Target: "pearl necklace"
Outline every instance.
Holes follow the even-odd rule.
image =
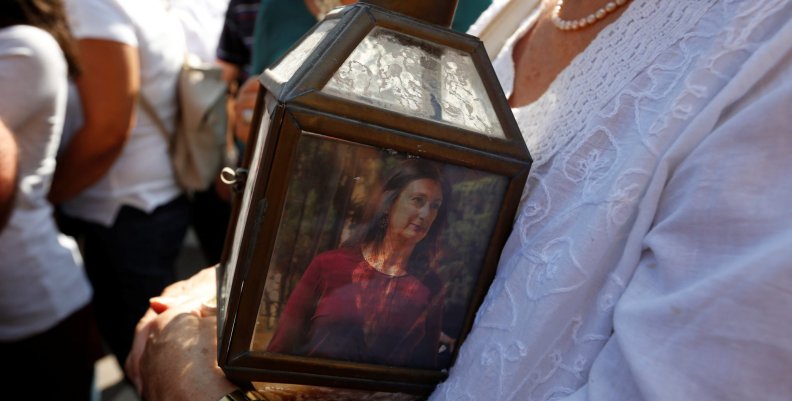
[[[556,6],[554,8],[551,17],[553,24],[559,29],[567,31],[568,30],[578,30],[594,24],[596,22],[603,19],[609,14],[628,2],[630,0],[611,0],[604,6],[600,8],[593,13],[585,17],[574,20],[563,20],[559,15],[563,4],[563,0],[557,0]]]

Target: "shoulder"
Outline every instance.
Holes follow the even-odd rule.
[[[52,36],[38,28],[20,25],[0,30],[0,87],[4,93],[10,93],[14,95],[0,97],[0,115],[15,133],[34,119],[47,118],[51,117],[60,94],[64,95],[67,87],[67,66],[60,48]]]
[[[25,25],[18,25],[0,30],[0,62],[3,66],[2,71],[14,80],[31,84],[47,80],[53,76],[66,75],[66,65],[61,49],[53,37],[43,29]],[[33,80],[27,80],[27,77],[37,77]]]
[[[319,254],[314,258],[314,262],[323,265],[331,264],[334,265],[344,265],[349,263],[358,262],[362,259],[360,252],[357,248],[347,248],[343,247],[324,252]]]
[[[0,30],[0,48],[4,54],[11,53],[15,55],[47,55],[53,53],[57,55],[61,54],[60,48],[54,38],[47,32],[37,27],[26,25],[16,25]]]
[[[104,39],[118,41],[136,46],[136,36],[134,30],[134,25],[129,7],[140,7],[139,0],[133,2],[123,3],[116,0],[65,0],[66,10],[73,34],[78,39],[90,38],[95,39]]]
[[[296,0],[287,2],[283,1],[265,0],[259,4],[259,12],[257,16],[257,24],[262,23],[272,27],[279,27],[290,32],[304,32],[311,28],[316,22],[315,18],[307,9],[303,1]],[[278,31],[269,32],[274,35]]]
[[[304,278],[308,278],[309,281],[336,282],[345,282],[356,267],[360,265],[362,258],[359,253],[349,249],[340,248],[320,253],[313,258],[304,273]]]

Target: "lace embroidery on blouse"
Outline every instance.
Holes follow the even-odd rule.
[[[448,380],[432,395],[432,400],[470,400],[486,398],[502,400],[553,400],[572,394],[584,384],[593,363],[610,336],[614,308],[629,282],[641,254],[640,238],[636,244],[632,232],[646,232],[652,221],[636,221],[639,207],[647,193],[664,152],[683,134],[691,121],[728,82],[766,34],[763,26],[787,1],[742,2],[735,0],[701,0],[680,2],[635,0],[618,20],[604,29],[585,51],[576,57],[535,103],[513,110],[534,160],[513,232],[501,257],[497,275]],[[508,44],[495,63],[496,70],[511,62],[511,48]],[[507,69],[499,71],[502,80],[514,74]],[[507,82],[502,85],[508,95],[511,85]]]
[[[539,166],[548,160],[565,144],[585,127],[588,120],[629,81],[659,53],[681,37],[704,13],[713,1],[658,2],[652,1],[634,1],[618,21],[605,28],[584,52],[580,54],[564,69],[541,97],[531,104],[513,110],[534,161],[534,166]],[[664,33],[660,35],[651,35],[652,41],[634,40],[644,37],[645,32]],[[600,75],[582,74],[578,71],[597,71]],[[656,16],[665,15],[664,19]]]

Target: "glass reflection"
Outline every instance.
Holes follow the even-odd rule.
[[[469,55],[458,50],[435,44],[391,30],[377,27],[361,42],[326,85],[323,91],[329,94],[414,116],[441,122],[474,131],[487,136],[501,138],[505,137],[483,84]]]

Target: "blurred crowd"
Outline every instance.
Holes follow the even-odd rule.
[[[494,39],[493,67],[534,161],[492,285],[445,381],[431,394],[430,400],[699,400],[790,399],[792,276],[787,253],[792,245],[791,166],[792,0],[662,2],[650,0],[460,0],[452,29]],[[259,87],[256,76],[280,57],[330,10],[352,0],[5,0],[0,3],[0,360],[6,365],[4,397],[15,400],[50,391],[67,400],[91,400],[95,361],[108,353],[115,356],[139,390],[145,381],[147,400],[213,400],[240,391],[222,375],[213,353],[199,352],[216,346],[216,322],[182,304],[156,306],[149,301],[168,288],[183,288],[185,300],[196,295],[176,283],[174,266],[189,229],[195,231],[208,267],[220,260],[230,216],[229,191],[218,179],[199,191],[186,191],[177,183],[169,155],[169,138],[178,123],[177,81],[186,58],[221,68],[226,90],[227,136],[238,154],[244,152]],[[205,273],[196,280],[214,285]]]

